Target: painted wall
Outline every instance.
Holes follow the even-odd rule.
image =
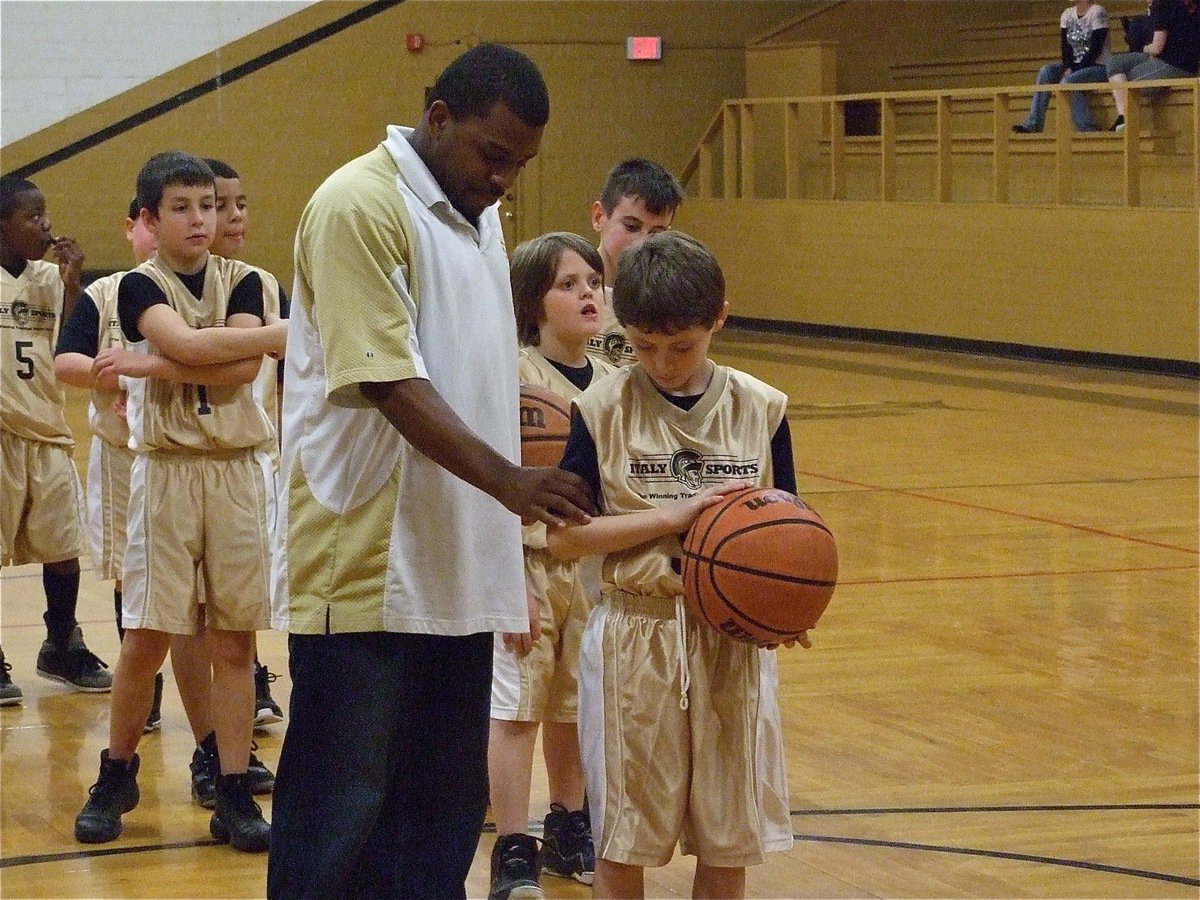
[[[1197,267],[1200,227],[1196,210],[1109,209],[1088,219],[1086,245],[1076,240],[1079,209],[963,203],[958,204],[693,200],[681,210],[677,224],[707,243],[723,264],[733,316],[766,319],[1195,362],[1200,361],[1200,278]]]
[[[56,230],[81,239],[91,268],[123,268],[129,254],[119,227],[139,166],[153,153],[170,147],[227,159],[242,173],[253,211],[247,256],[291,283],[291,245],[298,216],[314,188],[337,166],[375,146],[388,123],[414,124],[422,110],[424,91],[448,62],[474,43],[490,39],[518,47],[539,63],[550,89],[553,109],[540,154],[522,176],[513,210],[518,238],[557,228],[591,234],[588,211],[609,168],[628,155],[645,155],[680,170],[720,101],[744,92],[744,46],[749,39],[790,16],[801,5],[786,2],[675,0],[651,3],[556,0],[445,2],[410,1],[391,7],[184,104],[42,169],[32,176],[47,195]],[[314,4],[292,16],[4,148],[4,168],[8,172],[90,139],[110,126],[268,54],[371,5],[339,2]],[[631,63],[624,58],[627,35],[661,34],[665,50],[661,62]],[[405,34],[420,31],[427,45],[420,54],[405,51]]]
[[[162,0],[150,2],[64,0],[54,3],[5,0],[0,5],[0,146],[9,144],[127,90],[307,7],[315,0],[241,0],[237,2]]]

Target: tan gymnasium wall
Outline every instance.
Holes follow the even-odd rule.
[[[1085,212],[1080,209],[959,203],[945,204],[850,202],[728,201],[689,199],[675,223],[704,241],[723,263],[732,316],[1084,352],[1191,362],[1200,362],[1200,287],[1197,260],[1200,232],[1196,210],[1120,208]],[[1085,250],[1079,245],[1080,213],[1087,214]]]
[[[519,181],[517,238],[559,228],[591,234],[588,210],[609,167],[629,155],[646,155],[678,172],[720,102],[744,93],[744,45],[755,35],[794,15],[803,3],[664,0],[660,2],[568,2],[561,0],[454,2],[408,0],[399,5],[323,2],[2,149],[7,173],[81,142],[95,144],[29,175],[46,193],[56,232],[72,234],[83,243],[89,269],[121,269],[130,263],[121,225],[139,167],[154,152],[173,148],[225,159],[241,172],[252,209],[247,258],[292,282],[291,246],[296,222],[311,192],[335,167],[375,146],[388,123],[416,124],[425,92],[445,65],[470,46],[483,41],[505,42],[529,54],[541,66],[550,90],[552,111],[539,156]],[[281,58],[104,140],[94,140],[106,130],[218,77],[226,79],[242,66],[273,54]],[[662,35],[664,48],[662,61],[633,63],[624,59],[627,35]],[[363,19],[286,56],[278,49],[355,14]],[[418,54],[405,50],[405,34],[422,33],[427,46]]]

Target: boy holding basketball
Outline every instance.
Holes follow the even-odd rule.
[[[668,230],[684,197],[682,187],[674,176],[658,163],[642,158],[631,158],[621,162],[609,172],[598,198],[592,204],[591,215],[592,226],[599,236],[598,250],[603,260],[607,302],[603,312],[600,330],[588,342],[588,352],[618,365],[629,365],[637,359],[612,309],[611,296],[619,258],[625,247],[634,246],[650,235]]]
[[[785,394],[742,372],[712,363],[708,345],[727,317],[723,274],[703,245],[684,234],[669,232],[651,236],[621,256],[614,287],[614,309],[638,360],[574,398],[575,413],[562,467],[588,480],[603,515],[586,524],[548,528],[548,547],[559,559],[604,553],[602,601],[591,613],[579,655],[580,738],[597,855],[594,889],[596,897],[643,897],[644,867],[666,865],[679,841],[684,852],[698,856],[692,896],[743,897],[746,866],[763,862],[765,852],[790,848],[792,841],[777,698],[775,652],[736,642],[693,618],[684,608],[679,570],[680,538],[700,511],[731,491],[752,485],[796,491]]]
[[[536,523],[523,528],[525,571],[529,611],[529,632],[496,635],[488,753],[491,806],[496,820],[497,838],[492,857],[490,900],[542,897],[538,871],[591,884],[596,860],[589,821],[583,808],[584,789],[577,728],[577,673],[579,645],[596,588],[595,568],[554,559],[546,549],[545,525]],[[611,363],[586,355],[588,340],[599,330],[604,301],[603,263],[597,250],[579,235],[556,231],[522,244],[513,252],[511,281],[519,342],[524,345],[519,358],[519,381],[549,389],[567,402],[616,368]],[[544,840],[540,862],[536,840],[525,832],[528,820],[532,761],[539,723],[550,792],[550,811],[544,821]]]

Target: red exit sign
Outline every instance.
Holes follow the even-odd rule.
[[[629,36],[627,40],[627,60],[658,60],[662,58],[662,38],[657,36]]]

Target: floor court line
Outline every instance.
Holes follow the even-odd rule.
[[[1005,812],[1082,812],[1133,811],[1175,811],[1200,810],[1200,803],[1132,803],[1128,804],[1053,804],[958,806],[930,807],[861,807],[825,809],[794,809],[789,811],[791,817],[911,814],[1000,813]]]
[[[923,582],[979,581],[1001,579],[1081,576],[1115,574],[1125,574],[1185,570],[1195,570],[1195,565],[1183,565],[1156,566],[1102,569],[994,573],[980,574],[920,576],[881,578],[867,578],[843,580],[839,581],[839,585],[878,585]]]
[[[1200,879],[1192,877],[1086,861],[1021,853],[898,841],[826,835],[793,834],[794,840],[818,843],[831,843],[971,856],[991,858],[1075,868],[1193,886],[1200,886]]]
[[[899,495],[976,511],[988,512],[1039,523],[1052,525],[1128,542],[1200,556],[1200,549],[1181,546],[1132,536],[1084,525],[1031,514],[936,496],[900,488],[890,488],[838,477],[816,472],[797,470],[797,475],[819,479],[878,492]]]

